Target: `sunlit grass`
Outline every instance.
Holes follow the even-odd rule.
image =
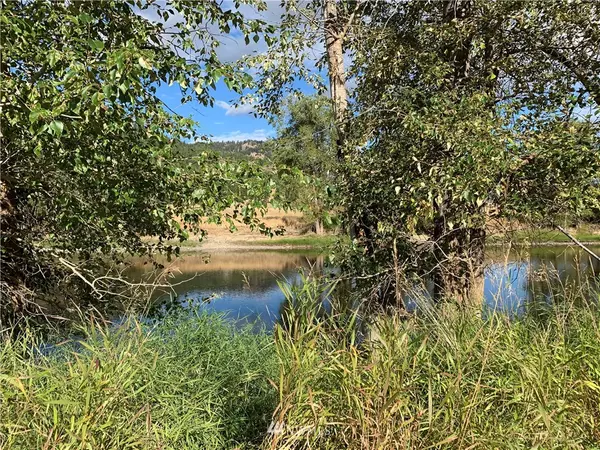
[[[124,448],[219,449],[268,448],[299,449],[429,449],[596,448],[600,437],[600,310],[580,292],[556,291],[553,307],[543,304],[517,319],[482,311],[481,307],[458,308],[450,303],[434,306],[423,302],[417,315],[387,314],[365,318],[338,305],[327,281],[309,278],[302,285],[281,285],[288,300],[273,335],[236,329],[220,316],[185,311],[155,322],[131,318],[115,326],[87,324],[69,339],[44,346],[33,331],[0,346],[0,449],[66,448],[120,449]],[[324,298],[332,302],[323,309]]]
[[[515,243],[527,243],[536,244],[545,243],[549,244],[556,243],[573,243],[566,235],[559,231],[553,230],[518,230],[506,234],[490,236],[489,243],[503,243],[507,241],[511,241]],[[573,237],[584,243],[596,243],[600,244],[600,234],[584,228],[572,232]]]
[[[276,364],[271,338],[263,334],[254,334],[247,330],[237,331],[218,316],[200,315],[190,316],[171,316],[159,324],[150,324],[131,319],[119,326],[112,327],[88,325],[81,329],[78,338],[62,342],[51,348],[41,347],[33,334],[27,334],[14,342],[5,342],[0,349],[0,448],[13,449],[64,448],[121,449],[128,448],[162,448],[191,449],[254,448],[263,440],[276,400],[276,392],[267,379],[276,376]]]
[[[572,298],[564,298],[562,304],[532,312],[515,321],[496,313],[482,320],[480,308],[460,310],[448,304],[435,308],[423,304],[420,314],[408,319],[404,316],[383,316],[375,320],[370,338],[359,343],[356,325],[358,318],[347,314],[320,315],[292,314],[286,326],[278,328],[276,341],[280,364],[280,401],[275,417],[277,431],[269,436],[273,448],[372,449],[480,448],[484,449],[561,448],[595,448],[600,437],[600,314],[597,307],[591,304],[575,307]],[[306,287],[291,289],[288,293],[296,303],[318,304],[321,300],[315,290]]]

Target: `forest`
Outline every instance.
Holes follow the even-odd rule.
[[[0,0],[0,449],[518,449],[600,449],[600,3],[592,0],[287,0],[280,2],[259,0]]]

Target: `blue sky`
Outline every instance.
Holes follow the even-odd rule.
[[[163,85],[158,88],[158,95],[172,110],[185,117],[190,117],[198,123],[197,133],[208,137],[214,141],[224,141],[265,140],[276,135],[275,129],[267,120],[253,116],[251,105],[243,105],[237,108],[232,107],[239,95],[227,88],[223,82],[217,82],[216,90],[212,93],[215,100],[215,107],[207,107],[193,101],[181,105],[180,89],[176,84],[169,86]],[[256,44],[252,39],[249,45],[245,44],[243,35],[237,30],[233,29],[231,33],[221,39],[221,44],[217,51],[220,60],[224,62],[233,62],[239,60],[242,56],[265,52],[267,48],[265,42],[261,38]],[[266,11],[258,12],[253,7],[246,5],[240,6],[239,10],[249,19],[259,18],[273,24],[279,24],[281,15],[284,11],[279,0],[265,0],[267,7]],[[157,16],[150,9],[139,13],[150,20],[162,22],[161,18]],[[578,108],[575,113],[582,116],[592,114],[593,120],[600,120],[594,111],[582,110]],[[232,0],[223,0],[222,9],[236,9]],[[306,93],[312,93],[304,83],[294,87]],[[169,27],[169,22],[176,22],[178,19],[176,15],[164,24]]]
[[[215,101],[215,106],[211,108],[202,105],[194,101],[182,104],[179,88],[176,84],[169,86],[164,85],[159,87],[157,94],[172,110],[183,116],[193,118],[199,125],[197,130],[200,134],[205,135],[215,141],[240,141],[249,139],[256,140],[264,140],[275,136],[275,130],[266,119],[253,117],[251,105],[244,105],[239,108],[235,108],[231,105],[240,96],[227,88],[224,83],[219,81],[213,94]]]
[[[192,117],[199,125],[197,129],[199,134],[205,135],[215,141],[265,140],[275,136],[275,130],[266,119],[254,117],[251,106],[247,104],[234,109],[233,103],[239,98],[239,94],[229,90],[223,82],[218,82],[212,94],[215,100],[215,107],[207,107],[193,101],[181,105],[181,95],[177,84],[171,86],[163,85],[158,88],[157,94],[172,110],[185,117]],[[262,39],[255,43],[252,39],[249,45],[245,44],[243,35],[237,30],[233,29],[231,33],[221,39],[221,44],[217,51],[220,60],[224,62],[233,62],[239,60],[243,55],[266,52],[266,44]],[[259,18],[269,23],[277,24],[284,10],[281,6],[279,0],[266,0],[267,10],[259,12],[249,5],[241,5],[239,9],[249,19]],[[139,13],[151,21],[162,21],[151,9]],[[222,9],[236,9],[231,0],[223,0]],[[178,20],[177,14],[165,23],[167,27]]]

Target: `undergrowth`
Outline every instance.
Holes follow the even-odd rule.
[[[15,341],[4,343],[0,349],[0,448],[23,449],[59,448],[120,449],[132,448],[191,449],[256,448],[263,439],[276,403],[276,391],[269,383],[269,378],[276,377],[277,367],[271,338],[265,334],[254,334],[249,330],[236,330],[221,317],[204,314],[170,316],[159,323],[142,322],[132,318],[117,326],[97,326],[89,324],[79,330],[77,337],[43,347],[36,339],[35,333],[28,333]]]
[[[554,305],[513,320],[500,314],[481,314],[481,308],[457,309],[450,304],[433,306],[423,302],[416,316],[386,315],[374,320],[368,339],[360,340],[357,314],[295,314],[276,331],[276,343],[280,364],[280,398],[269,443],[269,448],[356,449],[442,449],[599,448],[600,429],[600,313],[595,304],[566,296]],[[321,304],[320,290],[308,285],[288,288],[288,295],[297,303],[305,303],[304,310],[312,310],[307,305]]]
[[[282,286],[288,301],[273,335],[237,329],[218,316],[185,312],[152,322],[131,318],[118,325],[87,325],[69,339],[44,346],[33,331],[0,346],[0,449],[58,448],[123,449],[127,448],[226,449],[523,449],[600,448],[600,313],[596,302],[583,300],[582,294],[557,293],[553,306],[538,307],[516,319],[477,308],[458,308],[449,303],[435,306],[423,302],[415,315],[388,314],[366,319],[357,314],[358,309],[338,308],[329,283],[309,278],[297,286]]]

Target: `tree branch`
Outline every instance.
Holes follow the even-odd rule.
[[[597,255],[593,252],[591,250],[578,240],[562,227],[559,225],[555,225],[556,228],[568,237],[568,238],[594,258],[599,261],[600,261],[600,256]]]

